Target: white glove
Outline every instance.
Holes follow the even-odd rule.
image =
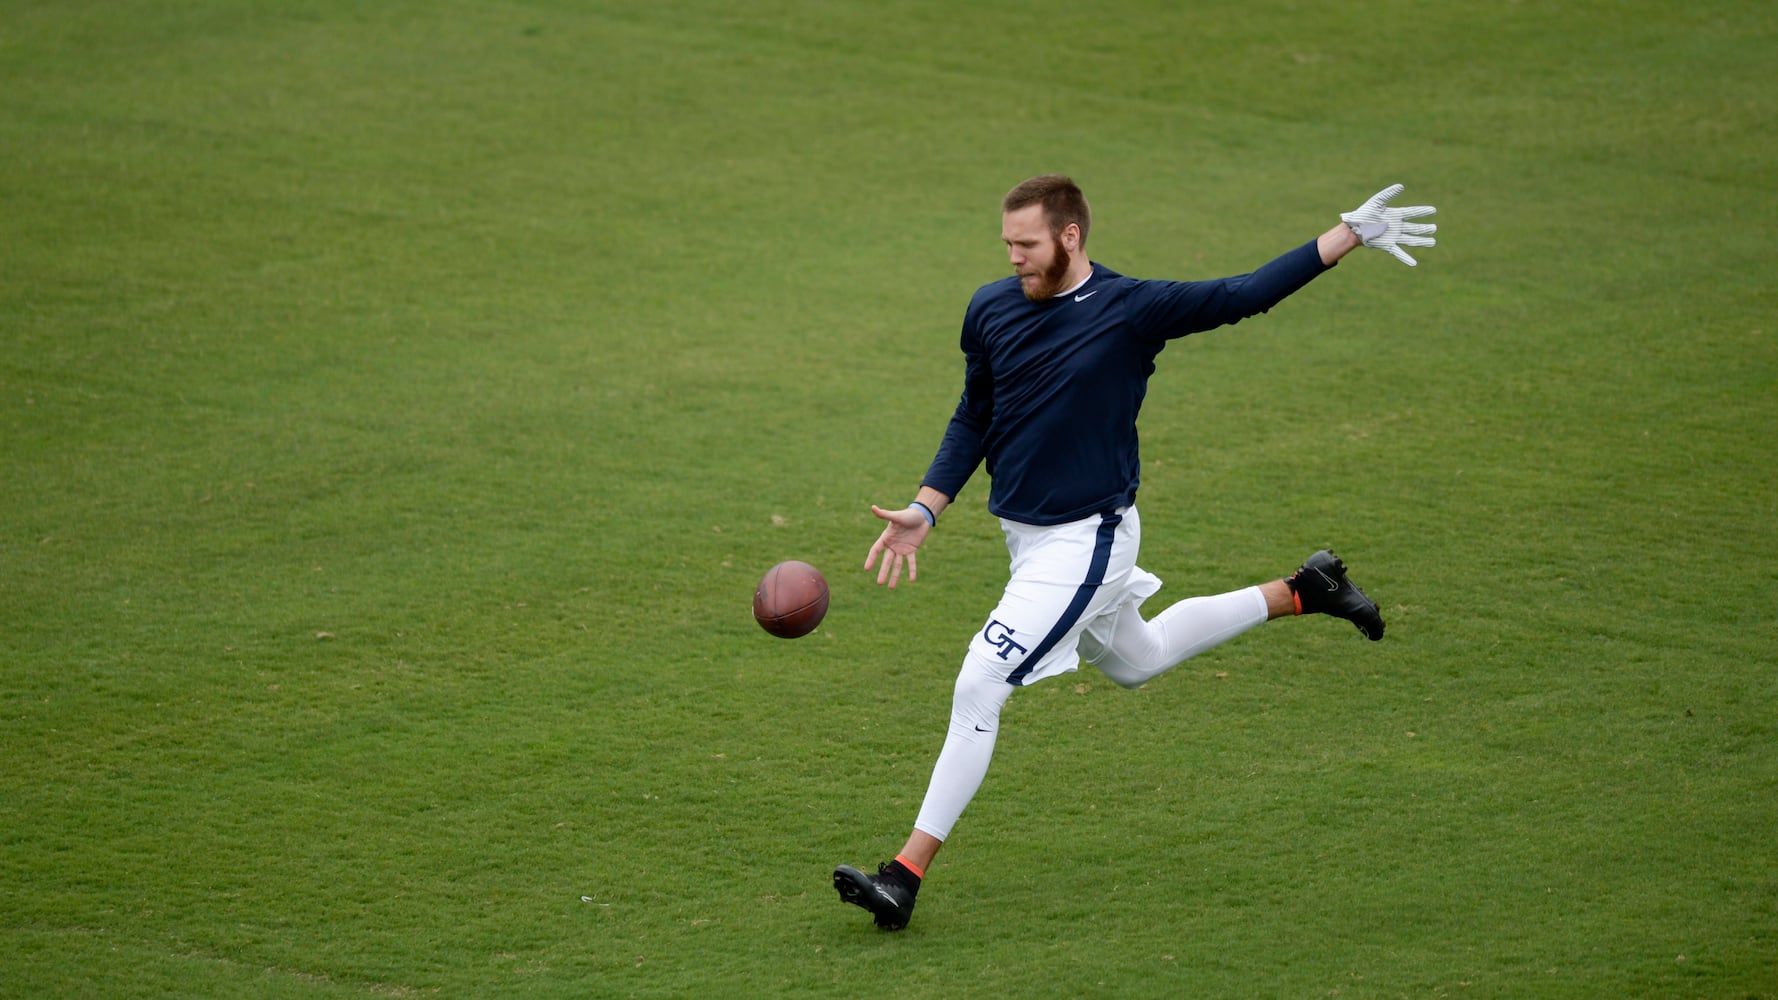
[[[1389,208],[1387,203],[1405,188],[1398,182],[1379,192],[1353,211],[1341,215],[1342,220],[1355,232],[1364,245],[1386,251],[1409,266],[1417,266],[1416,260],[1400,247],[1404,246],[1429,247],[1436,245],[1430,234],[1436,233],[1437,225],[1412,222],[1408,220],[1431,215],[1437,210],[1431,206],[1418,206],[1402,208]]]

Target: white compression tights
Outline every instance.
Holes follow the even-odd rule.
[[[1268,620],[1265,596],[1255,587],[1219,595],[1190,598],[1167,608],[1150,621],[1143,620],[1134,601],[1121,608],[1108,630],[1093,629],[1081,636],[1080,653],[1120,686],[1136,687],[1186,660]],[[1004,680],[1004,673],[974,651],[966,656],[955,686],[950,727],[914,827],[944,841],[984,779],[993,753],[1001,711],[1015,687]]]
[[[1123,687],[1137,687],[1186,660],[1265,622],[1269,614],[1265,597],[1257,586],[1218,595],[1190,598],[1171,605],[1153,619],[1145,621],[1134,604],[1126,604],[1115,617],[1107,637],[1096,627],[1081,636],[1081,656]]]

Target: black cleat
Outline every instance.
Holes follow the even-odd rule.
[[[1347,579],[1344,563],[1330,551],[1322,550],[1310,556],[1286,582],[1296,597],[1301,613],[1324,613],[1353,622],[1366,637],[1374,641],[1382,639],[1385,626],[1377,606],[1356,584]]]
[[[919,885],[919,879],[897,862],[879,864],[878,875],[868,875],[848,865],[840,865],[834,870],[833,883],[843,901],[865,908],[873,914],[877,926],[886,930],[904,929],[910,919]]]

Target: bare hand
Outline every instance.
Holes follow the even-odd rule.
[[[876,583],[895,589],[900,579],[904,561],[910,582],[917,579],[916,552],[925,539],[931,527],[923,514],[914,506],[898,510],[885,510],[873,504],[871,508],[874,515],[888,523],[870,550],[864,567],[867,571],[877,564],[879,556],[883,556]]]

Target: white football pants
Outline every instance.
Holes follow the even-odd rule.
[[[988,629],[972,643],[956,680],[950,726],[914,827],[944,841],[985,777],[992,755],[1002,709],[1017,686],[1053,673],[1047,669],[1032,677],[1008,666],[1008,636],[1019,637],[1017,630],[996,627],[1022,584],[1020,548],[1027,534],[1043,536],[1046,553],[1071,531],[1085,539],[1079,550],[1081,578],[1099,579],[1107,567],[1106,551],[1116,533],[1118,546],[1134,549],[1139,526],[1131,509],[1121,532],[1113,514],[1091,524],[1040,530],[1017,524],[1007,533],[1014,558],[1014,578]],[[1268,620],[1266,600],[1258,587],[1180,601],[1149,620],[1142,619],[1139,606],[1160,582],[1133,565],[1133,550],[1126,574],[1118,574],[1115,553],[1111,558],[1112,575],[1126,590],[1122,603],[1062,628],[1077,645],[1081,656],[1121,686],[1136,687],[1196,655]],[[1055,673],[1073,669],[1068,661]],[[1046,568],[1054,573],[1055,559]]]

